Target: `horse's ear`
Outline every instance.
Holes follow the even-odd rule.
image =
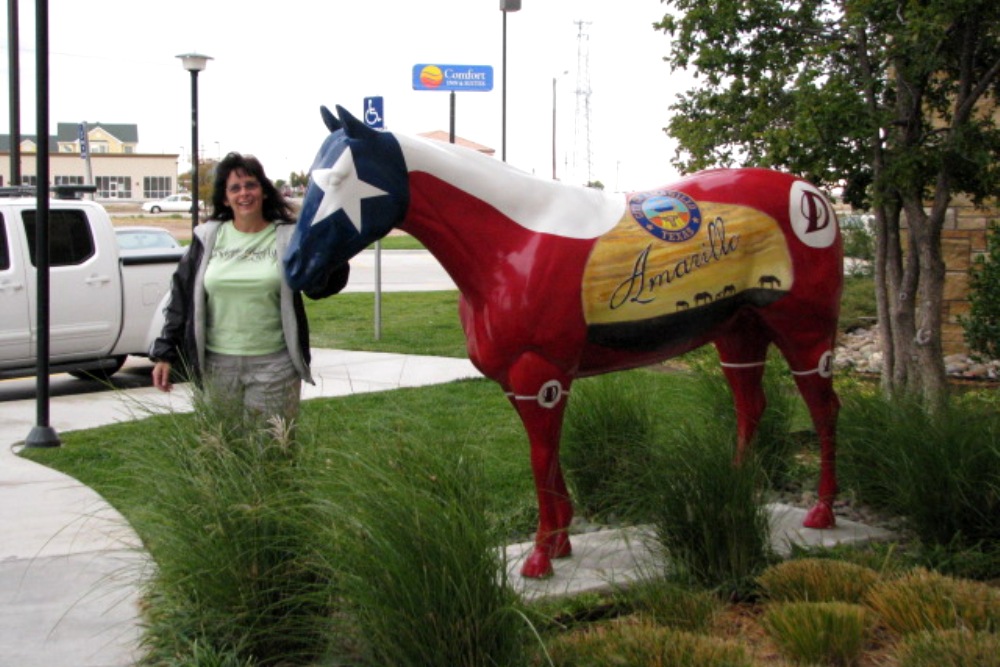
[[[351,114],[344,108],[338,105],[337,109],[340,120],[345,130],[346,135],[353,138],[364,136],[364,133],[376,133],[376,131],[370,128]]]
[[[320,107],[321,115],[325,124],[332,133],[342,128],[342,124],[325,105]]]

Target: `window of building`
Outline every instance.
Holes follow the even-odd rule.
[[[101,141],[90,141],[90,153],[109,153],[109,146],[107,142]]]
[[[61,176],[57,175],[55,178],[55,186],[64,185],[84,185],[84,176]]]
[[[114,176],[96,176],[97,197],[105,199],[131,199],[131,181],[128,177]]]
[[[172,181],[172,177],[144,177],[143,182],[143,197],[146,199],[161,199],[166,197],[173,193]]]
[[[80,210],[64,209],[51,209],[49,213],[49,250],[51,267],[81,264],[94,255],[95,249],[91,226],[84,212]],[[35,251],[36,211],[27,210],[22,213],[31,264],[35,267]]]
[[[33,175],[22,175],[21,180],[21,185],[33,187],[37,186],[37,176]]]

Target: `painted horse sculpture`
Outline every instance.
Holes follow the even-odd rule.
[[[836,217],[825,197],[809,183],[785,174],[761,169],[714,170],[697,173],[661,189],[621,196],[536,178],[479,153],[440,142],[372,130],[338,106],[338,119],[324,107],[321,114],[331,133],[318,152],[292,243],[283,262],[291,286],[303,290],[398,226],[420,240],[440,262],[460,289],[459,312],[470,360],[487,377],[499,383],[520,416],[528,436],[539,511],[535,548],[522,565],[523,577],[548,577],[552,572],[551,559],[569,556],[572,506],[557,456],[564,412],[573,379],[645,365],[714,343],[735,400],[737,416],[737,462],[746,453],[766,404],[761,384],[767,347],[773,342],[785,357],[810,413],[822,447],[818,501],[805,518],[806,527],[825,528],[835,525],[835,430],[839,403],[832,384],[832,360],[842,283],[842,244]]]

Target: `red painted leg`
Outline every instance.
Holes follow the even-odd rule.
[[[539,520],[533,553],[523,563],[521,575],[530,578],[543,578],[553,575],[551,559],[566,557],[572,553],[568,530],[574,512],[559,461],[559,442],[570,380],[553,365],[535,353],[524,354],[512,367],[509,376],[510,399],[522,420],[530,442],[531,459],[539,510]]]
[[[720,356],[722,367],[732,393],[736,412],[737,424],[737,448],[735,460],[737,464],[741,463],[745,458],[766,407],[766,397],[761,383],[765,369],[764,363],[770,339],[750,320],[745,318],[737,334],[730,334],[717,340],[715,344]]]
[[[833,388],[831,377],[822,377],[818,372],[805,375],[796,375],[796,383],[808,407],[816,430],[820,440],[820,474],[817,503],[808,513],[803,523],[804,527],[822,529],[834,527],[836,523],[833,506],[837,492],[836,471],[835,472],[836,426],[837,416],[839,412],[839,401]]]

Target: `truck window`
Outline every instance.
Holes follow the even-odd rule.
[[[6,224],[3,215],[0,213],[0,271],[4,271],[10,269],[10,256],[6,228]]]
[[[95,246],[91,226],[85,213],[80,210],[57,209],[49,211],[49,239],[50,267],[81,264],[95,254]],[[26,238],[28,242],[31,265],[36,265],[36,210],[22,212]]]

